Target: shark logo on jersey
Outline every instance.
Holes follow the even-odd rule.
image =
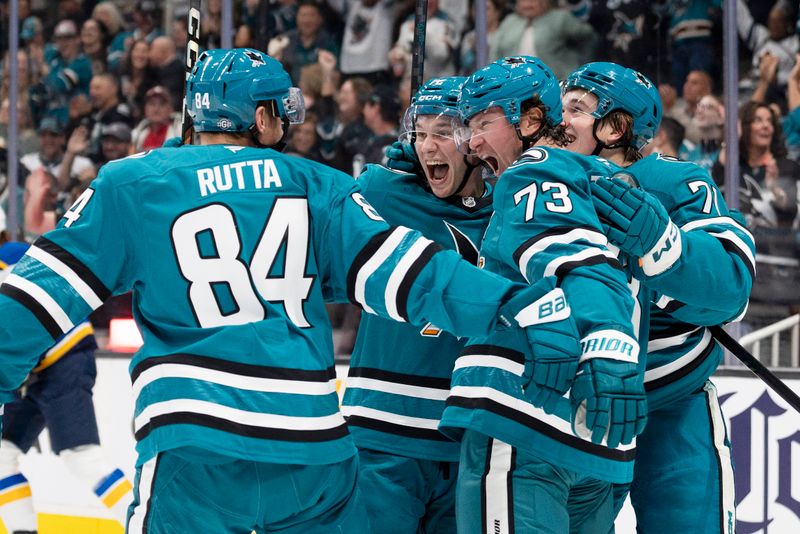
[[[455,250],[466,260],[473,265],[477,265],[479,254],[478,247],[473,243],[469,237],[453,225],[446,221],[444,222],[453,239],[455,246]]]

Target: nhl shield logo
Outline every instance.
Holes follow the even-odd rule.
[[[462,202],[465,207],[472,208],[476,206],[476,202],[474,197],[470,196],[468,197],[462,197]]]

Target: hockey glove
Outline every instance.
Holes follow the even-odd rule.
[[[664,207],[657,198],[643,190],[634,187],[617,178],[595,180],[591,185],[594,207],[603,225],[603,229],[610,241],[624,252],[640,259],[639,264],[646,276],[654,276],[664,272],[674,265],[680,256],[682,246],[680,229],[672,222]]]
[[[597,336],[598,332],[583,340],[583,345],[593,352],[584,353],[570,392],[572,411],[572,427],[575,434],[596,444],[604,443],[610,448],[629,443],[644,429],[647,416],[647,407],[643,373],[634,357],[624,359],[590,356],[599,346],[616,347],[613,351],[604,349],[605,354],[616,353],[620,358],[624,358],[626,352],[633,354],[638,351],[638,344],[631,338],[617,332],[607,336]]]
[[[385,166],[398,171],[419,175],[423,172],[412,144],[396,141],[386,148],[385,154],[386,158]]]
[[[523,378],[526,396],[534,406],[540,407],[548,413],[554,413],[561,398],[569,389],[575,376],[581,351],[579,342],[580,334],[562,290],[555,287],[556,277],[546,277],[521,292],[506,305],[513,311],[512,315],[517,324],[524,328],[531,347],[530,358],[526,362]]]

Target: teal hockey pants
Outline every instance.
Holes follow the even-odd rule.
[[[456,534],[455,503],[455,493],[458,464],[454,462],[444,462],[411,458],[368,449],[359,449],[360,466],[359,487],[367,509],[372,532],[383,534],[414,534],[421,531],[427,534]]]
[[[134,487],[134,499],[128,511],[127,534],[174,534],[203,533],[236,534],[264,533],[299,534],[369,533],[367,515],[356,484],[358,465],[357,456],[339,463],[327,465],[296,465],[263,463],[232,458],[224,463],[209,464],[190,461],[173,451],[165,451],[137,468]]]
[[[612,532],[615,514],[612,487],[610,483],[586,477],[567,469],[560,468],[499,441],[474,431],[467,430],[462,441],[460,466],[456,498],[458,534],[563,534],[567,533],[602,534]]]
[[[734,483],[730,444],[714,385],[708,380],[703,388],[694,393],[649,413],[647,425],[643,433],[637,437],[637,454],[634,471],[634,479],[630,487],[631,500],[636,513],[637,531],[646,534],[674,534],[688,532],[695,534],[733,534],[735,525]],[[615,499],[617,508],[622,508],[628,486],[615,486]]]

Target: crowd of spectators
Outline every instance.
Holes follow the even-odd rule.
[[[740,39],[740,109],[730,109],[721,98],[722,0],[486,0],[488,61],[512,54],[538,55],[560,77],[589,60],[612,60],[641,71],[658,84],[666,117],[650,149],[698,163],[722,186],[726,159],[723,123],[728,112],[740,118],[739,162],[741,210],[758,243],[758,272],[747,323],[753,329],[800,311],[800,244],[797,181],[800,177],[800,43],[797,2],[785,0],[737,1],[737,28]],[[28,239],[46,230],[91,181],[104,161],[156,147],[180,130],[188,1],[19,0],[18,88],[8,87],[8,2],[0,2],[0,49],[4,50],[0,107],[0,147],[7,133],[10,91],[16,90],[20,157],[21,224]],[[397,138],[399,121],[410,99],[414,0],[233,0],[233,45],[259,48],[282,61],[304,94],[308,111],[305,124],[293,128],[286,151],[357,175],[364,164],[382,161],[384,148]],[[476,68],[474,1],[468,0],[429,0],[424,77],[468,74]],[[222,36],[222,1],[203,1],[201,47],[220,47]],[[358,321],[338,310],[334,320],[351,325]],[[347,335],[338,350],[346,352],[353,340]],[[8,192],[2,179],[0,201],[6,205]]]

